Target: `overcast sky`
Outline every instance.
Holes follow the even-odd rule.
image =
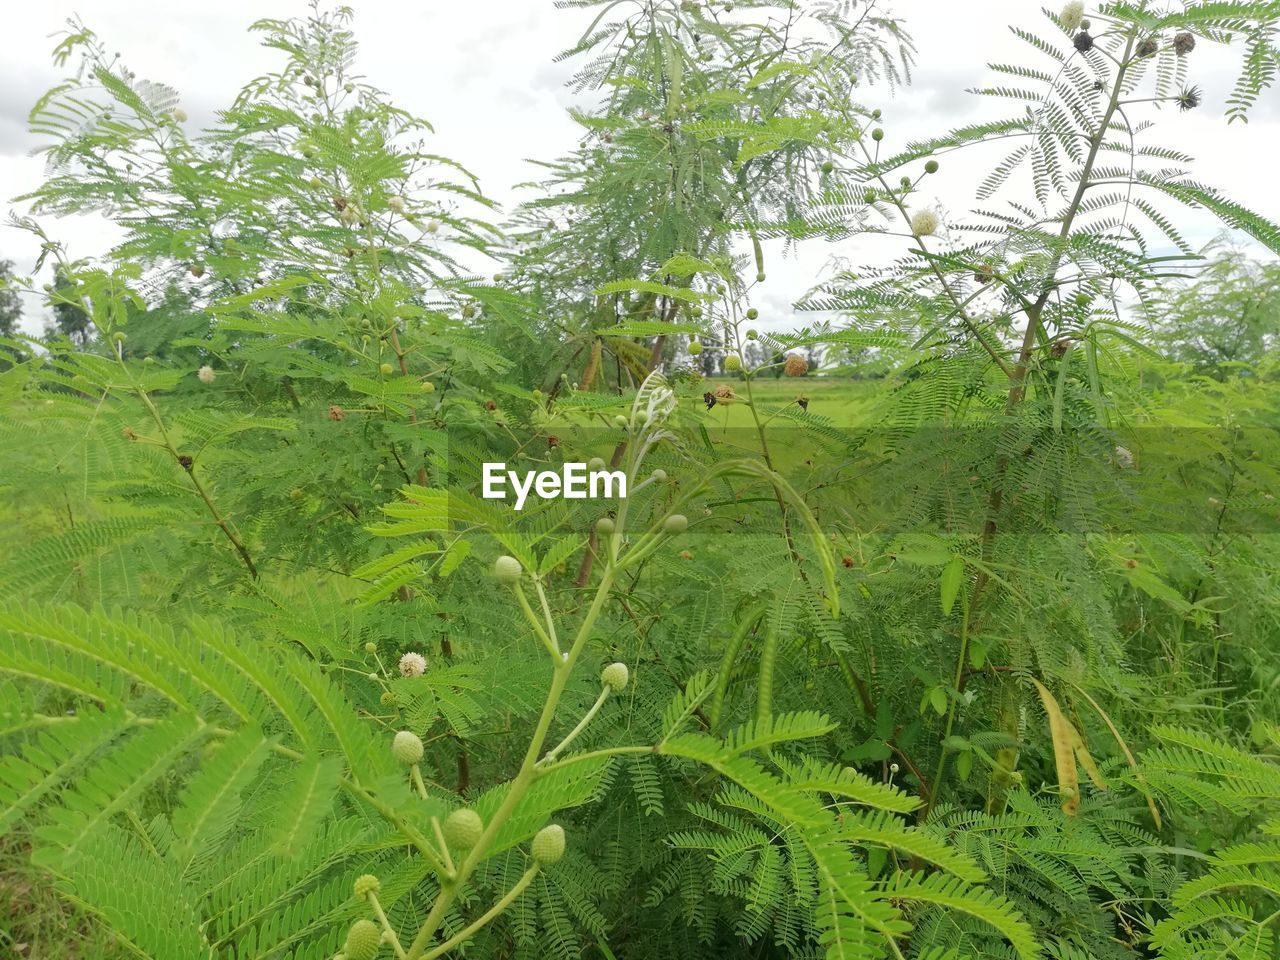
[[[521,197],[514,184],[530,178],[529,158],[551,159],[572,147],[579,130],[565,113],[573,98],[563,87],[575,63],[553,63],[554,56],[577,39],[588,14],[556,10],[550,0],[419,0],[349,0],[361,46],[359,70],[401,106],[432,121],[438,133],[435,149],[460,161],[479,176],[485,193],[507,206]],[[306,13],[303,0],[223,0],[206,4],[159,4],[152,0],[46,0],[40,3],[6,3],[4,52],[0,56],[0,193],[6,202],[40,184],[43,161],[28,154],[37,143],[25,126],[30,105],[63,75],[48,56],[68,17],[78,14],[139,77],[165,82],[181,91],[191,130],[213,118],[244,82],[280,65],[280,54],[262,48],[246,28],[258,17],[287,17]],[[869,102],[882,108],[889,147],[1010,109],[964,92],[989,80],[988,61],[1028,62],[1027,47],[1009,33],[1010,22],[1047,33],[1053,30],[1036,3],[1014,0],[951,3],[940,0],[896,0],[891,7],[915,38],[919,61],[913,83],[893,96],[887,89],[869,91]],[[1195,175],[1272,219],[1280,221],[1280,192],[1274,170],[1280,143],[1280,92],[1268,90],[1248,124],[1225,124],[1221,107],[1234,75],[1233,57],[1203,47],[1192,54],[1191,80],[1205,90],[1205,104],[1194,112],[1161,111],[1155,140],[1196,155]],[[889,238],[866,238],[831,246],[812,243],[786,263],[770,250],[767,283],[755,301],[776,326],[794,324],[790,302],[803,293],[833,256],[855,262],[880,260],[902,250]],[[923,201],[936,201],[945,210],[966,210],[975,185],[999,157],[949,157],[940,173],[926,181]],[[67,244],[72,258],[98,254],[112,242],[111,229],[99,220],[83,217],[45,223],[49,233]],[[14,259],[20,272],[30,270],[37,252],[29,235],[0,226],[0,259]],[[1179,220],[1192,243],[1208,242],[1219,229],[1207,215],[1188,215]]]

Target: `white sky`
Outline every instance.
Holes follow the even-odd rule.
[[[399,105],[432,121],[439,135],[433,148],[463,163],[479,176],[485,193],[507,206],[520,199],[512,185],[532,177],[526,158],[551,159],[572,148],[579,130],[564,112],[572,98],[563,86],[575,63],[553,63],[554,56],[575,41],[590,13],[556,10],[550,0],[426,0],[349,0],[361,49],[358,69]],[[225,0],[204,4],[160,4],[152,0],[48,0],[40,4],[6,2],[5,41],[0,58],[0,198],[6,201],[39,185],[44,162],[27,154],[37,143],[26,130],[26,117],[32,103],[63,75],[49,60],[55,33],[76,13],[140,77],[169,83],[181,91],[191,130],[212,120],[214,110],[229,103],[242,83],[282,63],[280,54],[262,48],[246,27],[259,16],[284,17],[306,14],[304,0]],[[919,61],[913,84],[892,97],[886,88],[867,91],[868,102],[883,109],[887,147],[1010,110],[1010,103],[994,103],[963,92],[989,81],[988,61],[1028,62],[1028,48],[1007,30],[1011,22],[1051,36],[1038,3],[1016,0],[953,3],[937,0],[889,0],[916,41]],[[1280,220],[1280,191],[1274,171],[1280,146],[1280,91],[1267,91],[1248,124],[1225,124],[1221,106],[1235,73],[1232,57],[1203,46],[1192,54],[1191,80],[1205,91],[1204,105],[1194,112],[1161,111],[1154,140],[1196,155],[1196,176],[1274,220]],[[797,323],[789,305],[809,287],[831,257],[879,261],[902,250],[889,238],[865,238],[834,245],[812,242],[785,263],[777,250],[767,252],[769,280],[754,299],[773,326]],[[921,203],[938,201],[944,209],[966,210],[977,183],[998,157],[972,154],[945,158],[943,171],[925,181]],[[72,257],[92,256],[109,246],[113,234],[100,220],[84,217],[45,223],[50,234],[66,243]],[[37,252],[29,235],[0,225],[0,259],[13,259],[19,272],[30,270]],[[1191,243],[1207,242],[1219,230],[1212,217],[1184,214],[1177,219]],[[38,327],[37,317],[26,317],[27,329]]]

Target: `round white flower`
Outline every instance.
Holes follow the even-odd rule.
[[[207,385],[214,382],[216,374],[212,367],[206,365],[199,368],[197,375],[199,381]]]
[[[938,216],[932,210],[921,210],[913,214],[910,221],[912,233],[919,237],[928,236],[935,233],[940,223]]]
[[[410,652],[405,654],[400,658],[399,667],[401,674],[406,677],[415,677],[422,676],[426,668],[426,660],[421,654],[414,652]]]
[[[172,119],[178,123],[186,122],[188,118],[186,111],[180,107],[175,107],[171,112]]]
[[[1067,32],[1072,33],[1079,29],[1084,18],[1084,3],[1079,0],[1070,0],[1063,8],[1059,15],[1059,19],[1063,27]]]
[[[392,196],[387,202],[388,207],[395,213],[403,215],[406,211],[406,205],[404,199],[398,196]]]
[[[1114,450],[1114,456],[1117,463],[1122,467],[1127,469],[1133,467],[1134,459],[1132,453],[1127,448],[1117,445]]]

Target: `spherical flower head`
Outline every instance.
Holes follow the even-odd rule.
[[[357,900],[363,901],[371,894],[376,894],[380,892],[380,882],[377,877],[370,874],[365,874],[358,877],[354,883],[353,888],[354,895]]]
[[[390,691],[384,691],[380,697],[380,704],[387,707],[391,707],[397,705],[397,700],[395,694]]]
[[[1076,50],[1081,53],[1085,53],[1091,50],[1094,45],[1094,39],[1088,32],[1081,32],[1074,37],[1073,44]]]
[[[596,523],[596,529],[599,534],[604,535],[610,535],[614,533],[616,529],[616,524],[613,518],[609,517],[600,517]]]
[[[601,673],[601,683],[613,692],[617,693],[625,689],[629,681],[629,671],[627,665],[621,662],[615,662],[606,666]]]
[[[406,766],[412,766],[420,762],[424,755],[424,746],[422,740],[415,734],[410,731],[403,730],[396,733],[393,739],[392,750],[393,757],[400,763]]]
[[[185,110],[180,107],[176,107],[171,111],[171,115],[174,121],[178,123],[183,123],[187,121],[188,116]]]
[[[420,392],[428,394],[432,393],[436,390],[434,383],[430,381],[424,381],[420,386]]]
[[[925,165],[925,172],[928,174],[932,174],[937,172],[939,168],[939,163],[935,160],[928,160]]]
[[[440,223],[436,221],[432,221],[428,223],[426,228],[428,233],[433,234],[437,233],[440,228]]]
[[[479,841],[484,829],[483,821],[479,814],[468,808],[454,810],[445,820],[442,829],[446,842],[455,849],[468,850],[474,847]]]
[[[588,462],[588,468],[593,471],[601,471],[606,469],[607,465],[604,459],[600,457],[592,457]]]
[[[1064,30],[1070,34],[1080,28],[1084,18],[1084,3],[1080,0],[1073,0],[1063,7],[1058,18]]]
[[[328,415],[329,419],[336,422],[340,422],[345,419],[345,411],[340,405],[331,405],[329,408]]]
[[[377,644],[371,641],[369,641],[364,644],[364,651],[368,654],[373,654],[377,652]]]
[[[734,372],[739,371],[742,366],[741,357],[735,353],[731,353],[726,356],[724,362],[725,371]]]
[[[211,366],[206,365],[199,368],[197,375],[200,382],[207,385],[213,383],[216,376],[215,372]]]
[[[493,575],[501,584],[514,585],[521,579],[522,569],[520,562],[514,557],[504,555],[497,558],[493,567]]]
[[[787,355],[784,365],[784,373],[788,376],[802,376],[807,373],[809,366],[808,361],[800,354],[793,353]]]
[[[368,919],[362,919],[355,922],[350,929],[344,944],[343,950],[346,960],[374,960],[381,946],[381,930],[378,925]]]
[[[668,476],[665,470],[659,468],[652,471],[651,477],[655,482],[660,483],[667,481]]]
[[[689,523],[688,518],[682,514],[672,514],[665,519],[663,525],[664,532],[670,535],[675,535],[684,533],[688,529]]]
[[[398,214],[404,214],[406,211],[406,205],[404,199],[398,196],[393,196],[388,199],[387,204],[389,209]]]
[[[1186,31],[1177,33],[1172,42],[1172,47],[1178,56],[1184,56],[1194,50],[1196,42],[1194,35]]]
[[[939,225],[939,218],[932,210],[920,210],[913,214],[910,221],[912,233],[918,237],[929,236],[935,233]]]
[[[688,349],[690,355],[696,356],[702,353],[704,348],[700,341],[694,340],[690,342]]]
[[[823,173],[829,174],[834,170],[834,166],[833,162],[829,161],[824,161],[821,165],[821,169]]]
[[[1114,456],[1118,465],[1127,469],[1132,467],[1134,462],[1133,456],[1130,450],[1122,446],[1117,445],[1114,450]]]
[[[873,129],[872,133],[872,137],[873,141],[879,142],[883,139],[884,133],[882,128],[877,127]]]
[[[355,226],[360,220],[360,214],[353,204],[347,204],[342,210],[340,216],[342,223],[348,226]]]
[[[725,405],[730,405],[736,402],[737,398],[736,394],[732,387],[725,385],[720,385],[713,391],[713,396],[718,403]]]
[[[392,364],[388,362],[385,362],[380,365],[380,371],[383,376],[390,376],[394,372],[394,368]]]
[[[753,328],[746,330],[746,338],[751,341],[757,340],[759,335],[757,330]]]
[[[757,308],[751,307],[746,312],[746,317],[752,320],[757,319],[759,315],[759,312]]]
[[[401,675],[405,677],[418,677],[424,674],[426,667],[426,660],[421,654],[414,652],[410,652],[405,654],[400,658],[399,667]]]
[[[553,864],[562,858],[565,848],[565,834],[563,828],[555,823],[545,827],[536,834],[531,845],[531,854],[536,863],[544,866]]]

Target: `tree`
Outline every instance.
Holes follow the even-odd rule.
[[[20,294],[11,285],[14,278],[13,271],[13,262],[9,260],[0,260],[0,336],[8,337],[17,331],[22,315],[22,306]]]
[[[1280,338],[1280,263],[1253,260],[1237,249],[1211,250],[1209,266],[1192,279],[1160,286],[1143,303],[1144,312],[1166,354],[1174,360],[1190,364],[1198,371],[1221,379],[1254,371],[1268,353],[1275,350]]]

